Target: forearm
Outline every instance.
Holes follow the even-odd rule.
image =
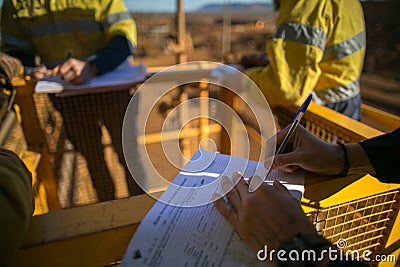
[[[356,174],[374,174],[375,172],[374,168],[371,163],[367,155],[361,145],[356,143],[351,143],[353,144],[346,144],[345,147],[347,151],[349,163],[349,169],[348,173],[349,175]]]
[[[120,35],[116,35],[110,39],[106,46],[100,49],[96,52],[95,59],[90,61],[95,65],[97,71],[96,75],[100,75],[113,70],[130,55],[131,55],[133,51],[133,47],[130,41],[124,36]]]
[[[311,56],[307,63],[297,60],[290,60],[287,55],[297,53],[300,57],[308,58],[311,51],[317,50],[301,44],[289,44],[280,38],[270,42],[268,49],[269,63],[267,67],[249,68],[246,72],[250,79],[254,81],[263,93],[267,100],[269,105],[273,107],[280,105],[294,105],[302,103],[306,99],[317,83],[319,76],[319,67],[317,61]],[[313,53],[319,53],[318,50]]]

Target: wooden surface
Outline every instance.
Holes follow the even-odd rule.
[[[130,240],[134,232],[146,214],[156,201],[147,195],[141,195],[125,199],[121,199],[84,206],[57,211],[42,215],[33,217],[26,237],[23,243],[22,248],[17,254],[13,262],[10,266],[39,266],[43,267],[48,266],[104,266],[116,260],[121,259]]]
[[[37,114],[33,97],[35,82],[30,80],[25,81],[21,80],[13,80],[16,91],[15,103],[19,106],[22,121],[21,122],[22,127],[29,150],[37,152],[41,154],[40,161],[37,170],[37,178],[39,182],[43,183],[46,189],[48,206],[51,211],[62,209],[58,199],[56,182],[53,167],[50,158],[49,150],[43,130],[40,127],[40,123]]]

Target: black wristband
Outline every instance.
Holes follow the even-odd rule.
[[[347,176],[350,166],[349,160],[346,147],[345,146],[343,143],[338,143],[338,144],[342,149],[344,153],[344,166],[343,171],[338,174],[334,176],[338,178],[340,177],[344,177]]]
[[[277,258],[279,267],[308,267],[315,266],[318,262],[321,255],[319,254],[321,250],[331,246],[330,242],[320,235],[316,233],[309,234],[300,233],[296,235],[283,242],[279,249],[280,250],[285,251],[285,259]],[[290,257],[291,251],[297,251],[297,254],[292,255],[304,255],[303,252],[306,251],[313,251],[312,255],[315,255],[315,258],[299,258],[298,261],[293,261]]]

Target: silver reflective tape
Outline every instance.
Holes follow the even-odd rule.
[[[326,41],[326,33],[321,29],[306,25],[290,22],[285,23],[281,23],[278,27],[274,35],[274,38],[279,38],[296,42],[317,47],[318,48],[323,51],[325,47]]]
[[[19,48],[23,48],[24,49],[29,50],[33,49],[31,45],[28,41],[22,40],[18,38],[3,32],[1,34],[1,40],[3,44],[5,44],[15,46]]]
[[[360,93],[360,84],[358,78],[357,80],[352,82],[347,85],[339,86],[333,88],[329,88],[317,90],[314,90],[313,95],[313,100],[319,104],[324,105],[326,104],[339,102],[347,100],[355,96]]]
[[[129,12],[121,12],[112,14],[106,16],[104,20],[103,21],[103,25],[106,30],[108,28],[114,24],[124,20],[128,20],[132,19],[132,18]]]
[[[61,33],[78,32],[92,32],[101,31],[101,24],[95,21],[91,20],[73,20],[71,21],[62,21],[43,24],[32,26],[27,29],[28,34],[33,38],[35,38],[47,35],[56,35]]]
[[[324,52],[324,56],[323,57],[322,62],[334,60],[336,59],[340,59],[353,54],[365,47],[366,43],[366,32],[364,31],[342,42],[326,48]]]

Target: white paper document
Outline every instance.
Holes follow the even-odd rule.
[[[211,192],[198,190],[199,186],[210,184],[222,175],[232,176],[235,171],[240,170],[247,179],[255,174],[260,175],[267,173],[261,163],[257,162],[203,150],[198,150],[189,162],[174,180],[173,184],[185,187],[196,187],[189,193],[170,186],[152,208],[144,218],[131,241],[125,253],[121,266],[125,267],[132,266],[225,266],[233,267],[238,266],[265,266],[265,262],[257,261],[257,255],[238,237],[233,228],[218,212],[214,207],[212,203],[194,207],[188,207],[199,199],[206,198],[211,201],[212,192],[222,193],[220,186],[215,186],[215,191]],[[269,173],[266,182],[278,179],[290,189],[299,192],[294,196],[301,197],[304,187],[304,172],[283,175],[279,172],[274,171]],[[181,203],[184,207],[167,204],[166,203]]]
[[[35,93],[59,93],[65,90],[69,90],[91,88],[102,87],[139,82],[144,80],[147,74],[146,68],[143,64],[135,66],[131,65],[127,62],[125,62],[122,64],[113,71],[106,73],[102,75],[93,77],[92,79],[85,83],[77,85],[65,82],[61,78],[61,76],[56,76],[46,77],[38,81],[35,87]]]

